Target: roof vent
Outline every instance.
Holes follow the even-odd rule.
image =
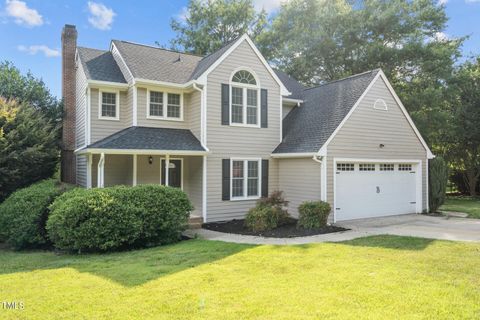
[[[174,62],[181,62],[182,61],[180,53],[179,52],[178,57]]]

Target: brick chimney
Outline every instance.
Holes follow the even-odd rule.
[[[76,73],[75,58],[77,43],[77,32],[75,26],[66,24],[63,29],[61,37],[62,47],[62,94],[64,106],[63,113],[62,149],[61,154],[61,180],[67,183],[76,184],[76,158],[74,153],[75,147],[75,117],[76,119],[75,109]]]

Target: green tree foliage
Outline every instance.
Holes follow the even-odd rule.
[[[429,206],[430,212],[437,212],[439,207],[444,203],[447,185],[448,177],[448,169],[447,165],[445,161],[442,157],[436,157],[436,158],[429,160]]]
[[[48,119],[40,110],[35,109],[27,104],[20,104],[13,100],[7,100],[0,97],[0,201],[18,188],[26,186],[38,181],[52,176],[55,170],[59,155],[58,148],[58,140],[56,127],[52,120]]]
[[[59,123],[61,119],[62,105],[50,92],[43,81],[34,77],[30,72],[23,76],[20,72],[12,63],[6,61],[4,62],[0,62],[0,97],[3,97],[8,100],[14,99],[15,100],[22,104],[27,103],[37,110],[39,110],[47,117]]]
[[[393,0],[389,1],[377,0],[356,1],[338,0],[293,0],[283,5],[279,13],[273,20],[271,27],[258,39],[262,52],[281,69],[305,83],[310,85],[338,79],[343,77],[377,68],[382,68],[422,132],[430,142],[436,143],[439,129],[445,124],[446,116],[442,109],[444,105],[444,84],[451,74],[453,63],[460,54],[459,49],[463,39],[447,39],[442,32],[446,28],[447,19],[444,6],[438,4],[436,0]]]
[[[245,33],[249,34],[251,38],[255,39],[263,30],[267,23],[265,10],[257,13],[254,8],[252,0],[190,0],[187,9],[187,13],[184,19],[172,19],[171,23],[171,27],[177,34],[176,38],[171,41],[172,46],[199,55],[206,55],[215,51],[225,44],[237,38]]]
[[[476,186],[480,177],[480,67],[480,56],[475,59],[466,62],[458,67],[455,71],[453,76],[448,83],[449,95],[449,117],[447,129],[442,133],[444,152],[448,158],[449,162],[458,170],[462,172],[466,184],[472,196],[476,195]]]

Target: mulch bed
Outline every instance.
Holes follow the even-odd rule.
[[[333,226],[327,226],[323,228],[313,229],[309,229],[297,228],[297,220],[292,218],[287,221],[288,222],[272,230],[261,232],[252,232],[244,227],[244,220],[234,220],[223,222],[216,222],[206,223],[202,225],[202,228],[214,231],[236,234],[259,236],[273,238],[289,238],[310,236],[314,235],[331,233],[345,231],[349,230],[349,229]]]

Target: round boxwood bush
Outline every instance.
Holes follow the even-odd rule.
[[[66,250],[85,251],[107,251],[171,243],[180,240],[182,231],[186,229],[190,212],[193,208],[185,193],[180,189],[156,185],[143,185],[134,187],[119,186],[99,189],[76,189],[57,198],[51,206],[52,211],[47,223],[47,229],[49,237],[57,248]]]
[[[297,223],[298,227],[301,227],[307,229],[311,229],[325,227],[327,223],[328,216],[331,210],[330,206],[327,202],[319,201],[306,201],[301,204],[298,208],[299,214],[299,219]]]
[[[34,184],[28,187],[18,190],[9,196],[0,206],[0,238],[16,249],[32,248],[44,246],[49,244],[46,235],[45,226],[49,211],[48,207],[56,197],[71,187],[52,179],[48,179]]]

